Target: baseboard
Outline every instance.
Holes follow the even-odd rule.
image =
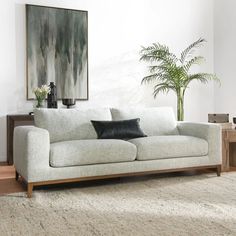
[[[6,162],[0,162],[0,166],[7,166],[9,164]]]

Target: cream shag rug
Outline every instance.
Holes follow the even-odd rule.
[[[33,199],[27,199],[24,193],[13,194],[0,197],[0,235],[22,235],[26,236],[43,235],[61,235],[65,236],[82,235],[108,235],[137,236],[154,235],[167,236],[190,235],[198,236],[236,235],[236,173],[224,173],[222,177],[218,177],[214,174],[206,174],[191,176],[166,176],[161,175],[142,178],[127,178],[119,180],[113,180],[111,185],[108,181],[98,184],[91,184],[84,186],[78,185],[69,188],[62,187],[34,191]]]

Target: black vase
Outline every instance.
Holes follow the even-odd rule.
[[[63,100],[62,98],[62,104],[68,107],[66,108],[68,109],[71,107],[69,106],[74,106],[76,103],[76,99],[72,98],[66,98],[68,99],[64,98]]]
[[[55,108],[59,107],[57,105],[57,94],[56,87],[54,83],[55,82],[50,82],[50,86],[49,84],[50,89],[50,93],[48,94],[47,101],[47,108]]]

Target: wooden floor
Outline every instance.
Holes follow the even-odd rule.
[[[12,193],[21,192],[25,192],[26,190],[26,186],[19,181],[16,181],[15,178],[15,170],[13,166],[3,165],[1,165],[0,168],[0,195],[8,194]]]
[[[19,192],[26,192],[26,186],[21,180],[17,181],[15,179],[15,170],[13,166],[9,166],[5,164],[1,163],[0,168],[0,195],[2,195]],[[175,173],[177,174],[173,173],[170,175],[191,175],[196,174],[196,171],[192,171],[191,172]],[[207,170],[203,170],[201,171],[197,171],[198,172],[203,173],[210,172]],[[229,170],[232,171],[236,171],[236,167],[233,167]],[[86,183],[84,183],[81,185],[86,185]],[[131,178],[136,178],[134,177],[133,177]]]
[[[10,179],[14,178],[15,172],[15,170],[13,166],[3,165],[4,166],[0,166],[0,180],[5,179]]]

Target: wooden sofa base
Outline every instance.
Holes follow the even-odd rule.
[[[193,167],[183,168],[171,169],[152,171],[137,172],[131,173],[125,173],[108,175],[98,176],[93,176],[77,178],[65,179],[58,180],[54,180],[35,182],[29,182],[28,184],[26,180],[27,186],[27,197],[30,198],[32,197],[32,194],[34,186],[39,186],[55,184],[63,183],[82,182],[80,181],[94,180],[105,179],[121,177],[138,176],[144,175],[148,175],[162,173],[168,173],[175,172],[188,171],[206,169],[212,169],[217,172],[217,176],[220,176],[221,172],[221,165],[213,165],[209,166],[205,166]],[[16,172],[16,180],[18,180],[20,174]]]

